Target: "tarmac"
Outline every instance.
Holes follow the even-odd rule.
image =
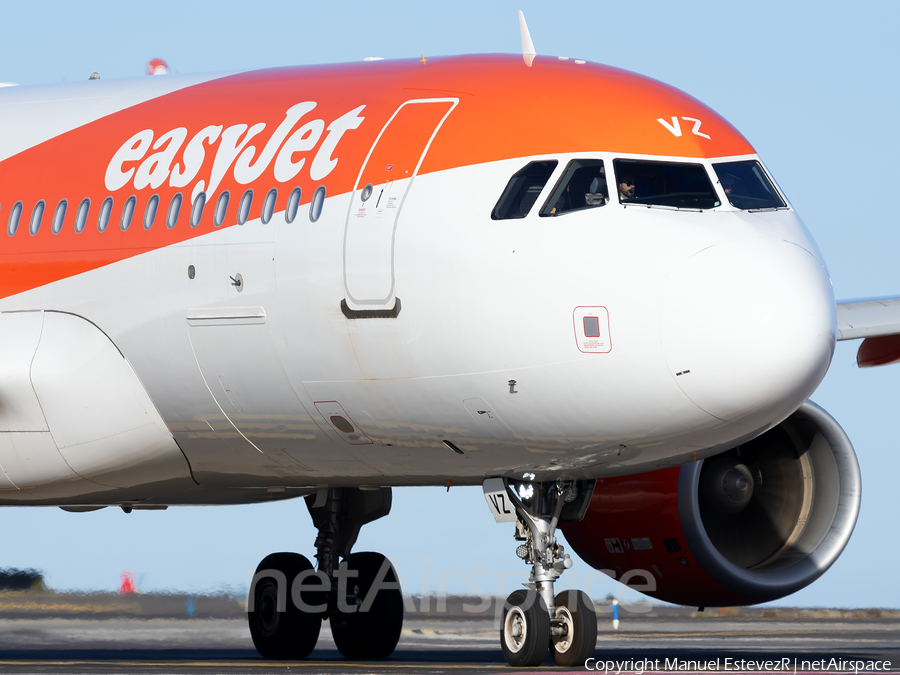
[[[506,664],[499,647],[499,631],[492,616],[465,618],[407,616],[396,652],[387,660],[361,663],[344,660],[335,648],[326,621],[316,649],[308,660],[296,662],[266,661],[255,652],[244,617],[206,618],[202,617],[146,618],[127,616],[88,619],[83,616],[0,618],[0,673],[226,673],[230,675],[276,673],[423,673],[553,673],[598,671],[610,673],[739,671],[754,673],[842,673],[859,671],[900,673],[900,617],[879,618],[878,614],[845,612],[831,618],[737,617],[689,614],[683,616],[624,618],[616,631],[608,618],[601,615],[596,652],[586,668],[557,669],[550,656],[536,669],[513,669]]]

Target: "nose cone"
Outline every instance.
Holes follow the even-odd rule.
[[[835,346],[835,307],[831,282],[821,263],[802,247],[780,240],[761,239],[723,243],[703,250],[680,265],[668,276],[661,307],[661,341],[668,365],[682,390],[697,406],[721,420],[760,426],[784,418],[807,400],[826,374]]]

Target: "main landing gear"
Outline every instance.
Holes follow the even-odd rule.
[[[249,626],[254,645],[263,657],[282,659],[304,659],[315,647],[323,620],[329,620],[336,647],[345,657],[357,659],[384,659],[393,652],[401,633],[404,607],[398,579],[390,562],[381,554],[370,552],[350,553],[362,526],[389,513],[391,505],[390,488],[363,491],[355,488],[335,488],[307,498],[307,505],[318,532],[316,542],[318,570],[314,570],[309,560],[298,553],[277,553],[267,556],[258,567],[251,587],[248,610]]]
[[[526,590],[517,590],[508,597],[504,606],[500,635],[502,651],[508,663],[518,667],[537,666],[543,662],[549,646],[556,664],[562,666],[579,666],[594,653],[597,636],[597,621],[594,606],[587,593],[576,590],[564,591],[554,596],[554,583],[573,563],[554,536],[564,507],[579,496],[578,486],[569,480],[552,483],[505,482],[507,495],[515,510],[516,522],[516,540],[526,542],[517,548],[517,555],[533,567]]]

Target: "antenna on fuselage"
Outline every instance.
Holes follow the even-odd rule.
[[[519,9],[518,14],[522,46],[523,59],[524,59],[526,65],[530,67],[536,55],[536,51],[525,20],[524,13]]]

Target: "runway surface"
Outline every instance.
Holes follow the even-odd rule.
[[[225,673],[230,675],[276,673],[459,673],[518,672],[506,665],[499,648],[498,631],[491,619],[457,620],[407,619],[401,640],[393,656],[387,661],[360,663],[345,660],[337,653],[326,622],[313,656],[302,662],[265,661],[254,651],[245,622],[237,619],[76,619],[44,618],[40,619],[0,619],[0,673]],[[743,661],[776,661],[793,674],[796,660],[797,672],[853,672],[853,666],[839,662],[856,661],[900,673],[900,620],[776,620],[768,621],[713,618],[684,620],[638,619],[623,621],[618,631],[613,631],[608,620],[602,620],[595,657],[599,662],[616,660],[624,673],[641,669],[634,662],[649,658],[658,669],[705,670],[712,660],[712,669],[775,673],[774,665],[739,663]],[[549,655],[543,666],[524,672],[586,672],[585,668],[557,669]],[[803,661],[822,661],[826,662],[803,668]],[[837,667],[826,667],[832,657]]]

